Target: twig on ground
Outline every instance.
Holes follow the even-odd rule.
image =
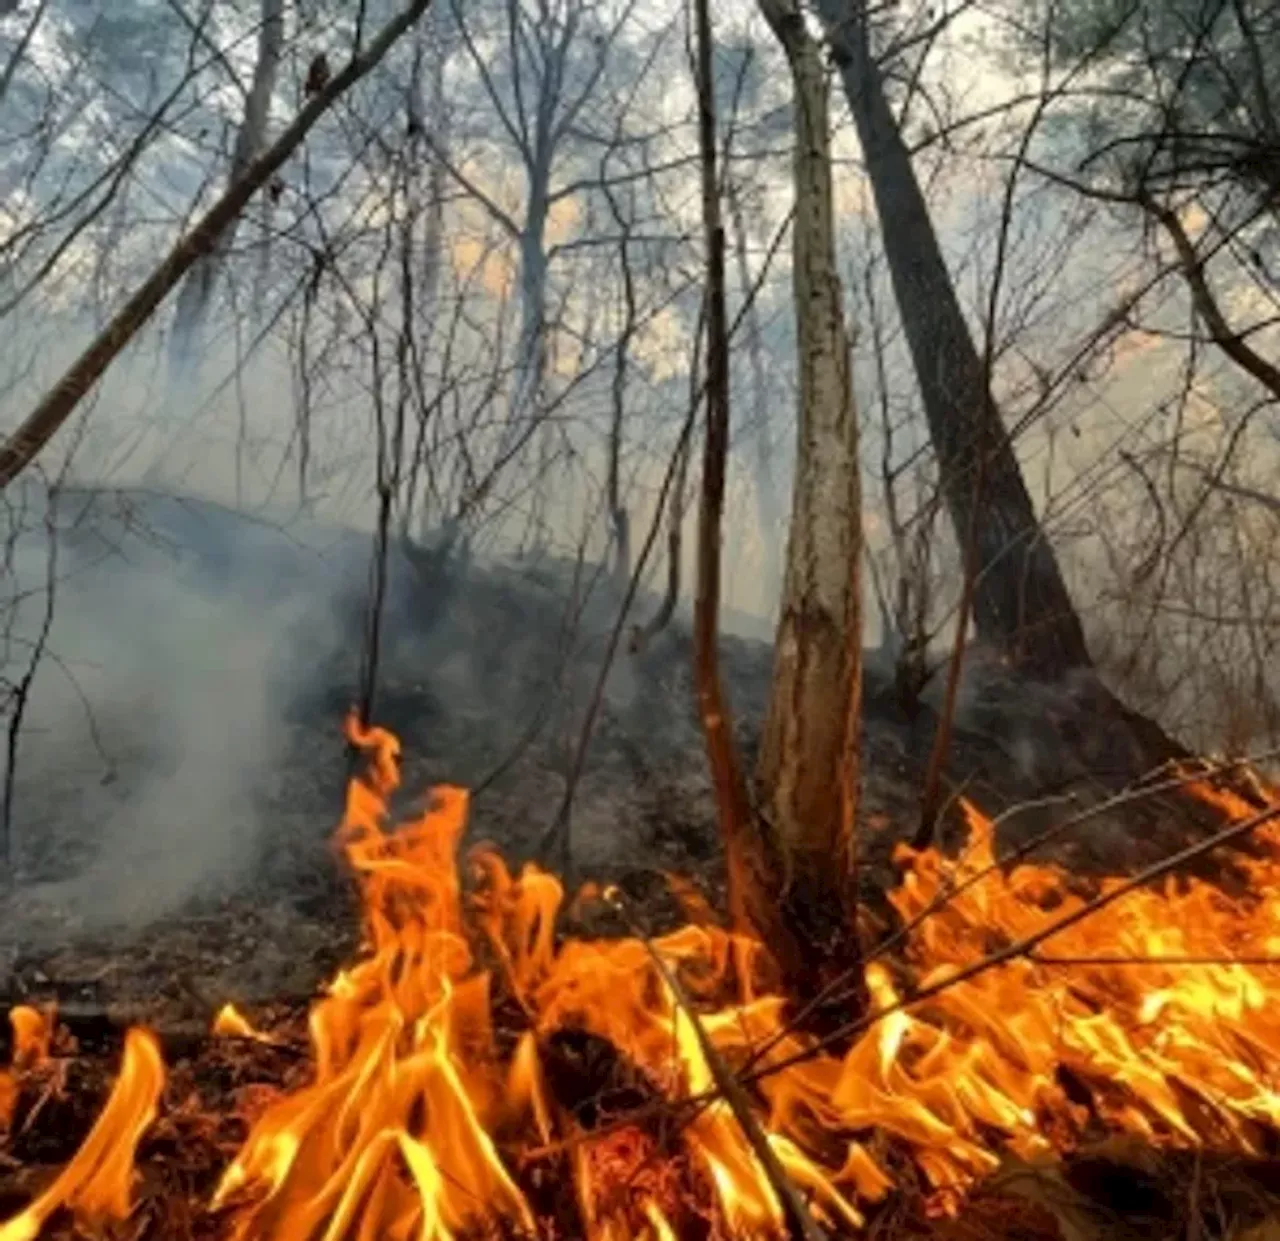
[[[992,873],[1022,860],[1072,829],[1105,814],[1165,792],[1172,792],[1198,782],[1229,774],[1249,764],[1280,754],[1280,750],[1268,750],[1254,757],[1229,760],[1192,772],[1184,772],[1167,780],[1151,784],[1138,783],[1043,830],[1006,853],[1000,855],[989,865],[976,872],[961,883],[943,892],[915,916],[878,944],[868,955],[868,960],[875,960],[903,942],[923,921],[939,912],[958,896]],[[1023,803],[1004,812],[993,821],[997,828],[1035,803]],[[1158,768],[1141,779],[1149,779],[1158,772]]]
[[[1153,881],[1175,872],[1190,862],[1251,833],[1259,827],[1280,817],[1280,804],[1234,824],[1147,867],[1114,888],[1106,891],[1040,930],[981,958],[891,1004],[884,1006],[817,1039],[804,1050],[741,1078],[747,1082],[756,1081],[808,1060],[833,1046],[857,1037],[892,1013],[905,1010],[935,997],[960,984],[1016,959],[1034,959],[1034,951],[1041,944]]]
[[[860,970],[867,964],[882,958],[903,942],[925,921],[943,911],[958,897],[994,872],[1015,864],[1073,828],[1101,815],[1147,798],[1182,788],[1201,780],[1210,780],[1271,757],[1280,752],[1270,749],[1250,758],[1229,760],[1156,783],[1134,785],[1045,829],[953,886],[947,886],[919,912],[870,949],[856,968]],[[828,984],[820,994],[802,1008],[753,1054],[747,1065],[748,1069],[756,1064],[785,1038],[796,1030],[801,1022],[821,1004],[840,1002],[842,987],[856,983],[852,971],[846,971]],[[1011,807],[993,820],[996,827],[1040,802],[1030,802]],[[1142,778],[1149,780],[1155,771]]]
[[[1101,955],[1059,956],[1033,953],[1028,954],[1028,959],[1039,965],[1072,967],[1095,966],[1101,967],[1124,966],[1175,966],[1198,967],[1231,966],[1280,967],[1280,954],[1212,955],[1177,954],[1167,955]]]
[[[250,1044],[264,1047],[292,1058],[303,1058],[310,1054],[306,1047],[283,1040],[263,1043],[233,1034],[213,1033],[213,1016],[158,1022],[154,1013],[143,1009],[113,1008],[109,1006],[68,1004],[57,1006],[55,1024],[65,1029],[79,1044],[102,1048],[120,1043],[130,1028],[141,1026],[150,1029],[156,1036],[170,1060],[193,1054],[213,1044]],[[0,1011],[0,1062],[7,1061],[10,1045],[8,1009]],[[315,997],[309,997],[304,1001],[293,998],[289,1007],[300,1007]]]
[[[734,1081],[743,1087],[791,1068],[863,1034],[892,1013],[910,1009],[992,969],[1019,958],[1041,963],[1036,950],[1042,943],[1152,881],[1177,871],[1185,864],[1244,837],[1261,826],[1280,817],[1280,804],[1232,825],[1148,867],[1126,881],[1038,931],[888,1005],[883,1006],[813,1042],[802,1051],[757,1069],[750,1069],[778,1040],[776,1035],[756,1050],[746,1068]],[[615,1118],[593,1135],[635,1124],[656,1113],[700,1109],[717,1097],[719,1088],[683,1099],[677,1104],[647,1105]],[[1205,776],[1203,772],[1197,777],[1187,777],[1151,788],[1131,790],[1111,801],[1125,802]],[[576,1144],[573,1139],[528,1152],[528,1161],[557,1157]],[[1233,958],[1223,958],[1221,962],[1205,960],[1205,964],[1234,964]],[[1220,770],[1229,770],[1239,763],[1223,763]],[[1043,964],[1058,964],[1049,956]],[[1270,965],[1270,958],[1256,963]],[[1239,963],[1250,964],[1247,956]]]

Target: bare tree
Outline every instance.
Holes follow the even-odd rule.
[[[322,90],[311,97],[290,126],[244,172],[177,243],[161,263],[124,304],[99,335],[0,448],[0,488],[6,487],[37,455],[126,346],[191,268],[211,251],[254,196],[284,164],[334,102],[374,68],[427,10],[432,0],[411,0],[363,49],[355,53]]]
[[[1041,674],[1054,675],[1091,664],[1084,633],[1053,550],[1042,531],[1007,430],[985,381],[983,365],[956,295],[908,149],[886,95],[883,71],[872,48],[871,7],[866,0],[815,0],[856,126],[882,226],[883,244],[940,471],[942,490],[958,540],[974,534],[978,570],[973,609],[978,634]],[[974,494],[981,445],[985,445],[982,496]]]
[[[615,591],[620,599],[624,594],[631,575],[631,549],[630,516],[622,495],[621,476],[628,383],[628,365],[637,325],[636,283],[633,271],[629,245],[634,215],[634,194],[629,195],[632,209],[624,211],[614,191],[608,186],[602,161],[602,182],[612,215],[619,231],[618,254],[622,285],[622,320],[616,343],[613,381],[611,387],[611,413],[607,449],[606,499],[612,531],[614,561],[612,578]],[[682,450],[681,460],[687,460],[687,451]]]
[[[522,210],[513,215],[475,179],[438,151],[461,188],[479,202],[518,251],[519,326],[510,417],[498,449],[500,455],[522,432],[523,423],[540,419],[548,366],[548,287],[550,276],[547,230],[553,208],[585,187],[577,181],[555,182],[568,143],[604,77],[615,42],[630,19],[633,4],[624,4],[615,18],[602,25],[593,6],[577,0],[549,11],[545,6],[532,7],[518,1],[501,6],[496,32],[485,34],[478,9],[466,14],[456,2],[453,9],[462,44],[482,86],[487,105],[499,119],[499,133],[512,150],[524,175]]]
[[[774,901],[769,866],[753,817],[751,801],[720,672],[718,646],[720,587],[720,555],[730,413],[729,339],[726,300],[726,245],[721,213],[717,153],[712,31],[707,0],[698,0],[695,7],[699,153],[701,160],[701,196],[707,251],[706,327],[707,335],[706,420],[698,517],[696,593],[694,603],[694,677],[698,708],[715,792],[727,868],[730,913],[737,928],[754,929],[793,975],[802,967],[802,948],[788,933]]]

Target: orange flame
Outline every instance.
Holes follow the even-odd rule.
[[[34,1241],[50,1216],[61,1207],[71,1210],[80,1222],[90,1225],[126,1218],[130,1212],[135,1150],[141,1137],[154,1118],[165,1075],[160,1049],[154,1036],[140,1028],[128,1031],[120,1073],[102,1112],[78,1152],[52,1185],[20,1214],[0,1226],[0,1241]]]
[[[473,970],[472,954],[463,931],[459,884],[453,859],[466,813],[466,794],[456,789],[439,789],[434,807],[392,837],[382,831],[386,797],[398,783],[398,741],[380,729],[362,730],[351,721],[348,734],[372,759],[367,779],[352,782],[340,837],[364,897],[364,956],[338,976],[311,1014],[310,1031],[316,1066],[315,1082],[265,1111],[217,1188],[215,1207],[244,1200],[232,1236],[259,1239],[308,1237],[327,1220],[326,1238],[413,1236],[442,1241],[492,1218],[504,1218],[532,1233],[533,1215],[499,1156],[489,1131],[501,1112],[500,1081],[487,1066],[493,1060],[487,977]]]
[[[1253,895],[1236,898],[1194,879],[1136,891],[1041,942],[1036,954],[975,974],[922,1002],[899,1006],[903,982],[880,960],[865,966],[865,986],[880,1017],[839,1056],[788,1025],[786,999],[752,990],[763,948],[702,918],[654,941],[557,939],[562,884],[532,864],[514,877],[494,851],[473,852],[474,890],[464,903],[455,857],[468,807],[463,790],[440,788],[430,809],[392,832],[386,805],[399,780],[399,743],[389,732],[348,722],[348,736],[369,758],[369,773],[351,784],[339,837],[363,898],[363,945],[358,959],[335,978],[309,1017],[314,1080],[266,1107],[223,1177],[212,1206],[228,1211],[236,1241],[450,1238],[545,1230],[511,1168],[559,1158],[570,1169],[585,1235],[593,1241],[682,1236],[682,1212],[713,1213],[722,1235],[777,1238],[783,1231],[781,1204],[726,1103],[713,1097],[713,1076],[695,1029],[654,958],[680,977],[715,1053],[750,1081],[766,1141],[815,1214],[835,1230],[853,1229],[895,1183],[880,1154],[888,1141],[912,1157],[943,1211],[1009,1152],[1027,1160],[1065,1150],[1096,1120],[1157,1144],[1259,1150],[1266,1131],[1280,1128],[1280,910],[1266,895],[1280,883],[1280,829],[1260,828],[1245,867]],[[933,985],[1082,907],[1062,871],[1050,866],[996,867],[993,824],[969,806],[970,845],[958,861],[901,848],[904,880],[890,898],[906,926],[905,957],[918,987]],[[549,1047],[568,1030],[605,1040],[650,1096],[686,1106],[674,1140],[646,1127],[643,1110],[593,1129],[551,1090]],[[488,960],[499,970],[501,991],[519,1003],[523,1026],[507,1054],[494,1028]],[[0,1241],[27,1241],[48,1213],[38,1202],[4,1231]],[[1252,809],[1203,785],[1192,791],[1239,818]],[[257,1037],[245,1019],[227,1009],[219,1028]],[[96,1130],[67,1172],[91,1164]]]
[[[280,1040],[274,1036],[258,1029],[232,1003],[226,1003],[216,1014],[211,1027],[212,1034],[220,1037],[246,1039],[270,1046],[279,1044]]]
[[[11,1070],[0,1070],[0,1133],[9,1128],[19,1099],[19,1073],[41,1068],[47,1063],[55,1025],[56,1006],[51,1004],[43,1011],[27,1005],[15,1005],[10,1011],[9,1018],[12,1035]]]
[[[43,1011],[24,1004],[17,1004],[9,1010],[9,1026],[13,1033],[13,1053],[9,1056],[14,1068],[0,1068],[0,1135],[13,1124],[13,1114],[18,1105],[19,1084],[18,1079],[19,1072],[26,1072],[44,1067],[49,1060],[49,1046],[54,1036],[54,1017],[56,1010],[52,1004]]]
[[[56,1022],[56,1007],[52,1005],[43,1010],[23,1005],[12,1008],[9,1015],[13,1038],[12,1062],[15,1068],[37,1068],[47,1062]]]

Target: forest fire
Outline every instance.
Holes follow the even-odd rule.
[[[903,850],[904,879],[890,898],[904,925],[901,960],[872,959],[865,980],[880,1017],[835,1050],[789,1024],[787,1000],[759,988],[766,964],[759,946],[700,921],[654,939],[557,939],[562,884],[531,864],[514,876],[493,851],[474,852],[465,889],[455,859],[468,805],[462,790],[440,789],[427,813],[391,829],[387,801],[399,782],[399,743],[389,732],[350,725],[350,738],[367,754],[368,774],[352,782],[339,838],[362,894],[364,944],[358,959],[337,975],[309,1015],[311,1077],[268,1099],[206,1206],[221,1235],[239,1241],[564,1235],[552,1221],[547,1188],[572,1186],[581,1233],[591,1239],[784,1236],[784,1208],[751,1140],[720,1093],[701,1036],[749,1087],[764,1140],[818,1222],[843,1235],[914,1166],[936,1211],[949,1211],[1006,1157],[1051,1161],[1098,1131],[1131,1134],[1154,1146],[1258,1153],[1280,1125],[1280,910],[1263,896],[1280,883],[1280,830],[1260,826],[1252,855],[1239,859],[1255,895],[1236,899],[1197,879],[1139,888],[992,969],[971,969],[1002,946],[1020,943],[1087,904],[1053,867],[996,867],[993,825],[969,808],[970,842],[958,861]],[[89,1225],[129,1216],[137,1146],[160,1109],[166,1074],[157,1038],[132,1029],[110,1099],[76,1155],[44,1192],[0,1228],[0,1241],[32,1241],[59,1211]],[[0,1137],[8,1126],[22,1076],[49,1071],[53,1014],[14,1009],[14,1069],[0,1076]],[[572,1047],[604,1049],[589,1101],[565,1087]],[[228,1006],[213,1034],[271,1044],[278,1038]],[[1242,819],[1253,809],[1205,786],[1196,791]],[[929,999],[898,1006],[909,992]]]

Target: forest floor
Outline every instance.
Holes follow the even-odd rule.
[[[17,881],[0,899],[0,1006],[56,999],[83,1053],[67,1063],[75,1080],[8,1152],[13,1171],[0,1175],[0,1219],[71,1154],[104,1093],[125,1025],[145,1021],[164,1031],[172,1073],[163,1120],[144,1145],[141,1236],[204,1236],[199,1217],[168,1218],[205,1196],[242,1135],[242,1119],[221,1114],[216,1101],[242,1084],[301,1082],[307,1067],[295,1050],[215,1043],[204,1037],[210,1014],[229,1000],[302,1043],[306,1003],[357,946],[354,895],[331,843],[351,762],[340,731],[359,668],[350,627],[341,634],[290,633],[293,656],[269,721],[269,758],[246,776],[241,822],[196,822],[197,829],[236,841],[235,863],[163,901],[129,874],[197,839],[177,826],[201,809],[178,798],[161,806],[175,830],[148,836],[143,852],[120,859],[104,848],[104,827],[156,812],[157,769],[172,761],[154,717],[135,703],[106,716],[93,752],[65,753],[43,739],[18,788]],[[571,577],[563,565],[535,573],[509,566],[471,569],[424,601],[411,591],[392,606],[374,718],[403,741],[405,806],[442,781],[474,789],[466,845],[492,841],[512,864],[542,856],[545,833],[556,818],[612,621],[607,602],[585,611],[571,641],[563,624]],[[571,816],[575,877],[618,883],[654,932],[682,918],[663,872],[686,875],[722,908],[721,859],[692,690],[688,630],[675,624],[639,656],[621,653],[609,676]],[[1265,1222],[1280,1184],[1274,1161],[1158,1153],[1132,1142],[1079,1153],[1058,1167],[1007,1167],[977,1191],[957,1219],[936,1218],[912,1192],[898,1195],[877,1214],[872,1234],[929,1238],[1190,1236],[1188,1220],[1226,1209],[1234,1221]],[[980,650],[968,658],[947,774],[948,790],[996,818],[1000,849],[1014,849],[1129,787],[1147,771],[1142,749],[1087,679],[1047,687],[1016,677]],[[869,900],[897,882],[892,850],[915,832],[921,783],[937,721],[935,684],[909,715],[895,696],[890,671],[869,655],[864,708],[863,874]],[[1058,862],[1087,885],[1092,875],[1133,872],[1214,829],[1219,821],[1193,800],[1169,795],[1137,797],[1059,833],[1034,859]],[[767,700],[772,651],[766,644],[726,635],[721,657],[742,751],[751,760]],[[952,815],[940,844],[954,850],[964,833]]]
[[[18,881],[0,899],[0,1002],[52,996],[64,1003],[196,1016],[230,999],[250,1004],[309,995],[352,949],[355,923],[351,892],[329,839],[340,816],[349,762],[341,725],[358,673],[355,644],[329,641],[311,647],[270,725],[271,762],[252,771],[235,823],[185,824],[201,807],[176,800],[161,811],[184,829],[156,833],[142,862],[190,847],[190,830],[242,840],[234,864],[222,866],[155,916],[154,892],[130,893],[132,862],[103,854],[103,822],[128,822],[143,801],[152,820],[159,728],[142,709],[121,713],[99,728],[110,756],[108,779],[99,754],[52,755],[52,739],[37,737],[39,763],[19,775],[15,840]],[[585,613],[573,642],[563,640],[568,570],[545,572],[471,567],[420,631],[391,615],[374,716],[402,740],[407,801],[443,781],[474,789],[466,844],[492,841],[513,865],[538,854],[557,815],[612,621],[606,606]],[[617,654],[571,808],[574,877],[618,883],[659,928],[680,917],[662,872],[691,877],[720,905],[720,859],[714,808],[694,706],[688,630],[676,623],[639,656]],[[1000,840],[1010,849],[1130,784],[1145,772],[1144,759],[1124,724],[1100,706],[1088,682],[1050,686],[1022,681],[979,650],[969,656],[946,784],[991,817],[1022,806],[1000,824]],[[889,671],[869,655],[864,700],[864,787],[861,816],[866,882],[876,891],[895,883],[892,848],[916,830],[919,792],[936,724],[937,686],[930,687],[910,717],[896,699]],[[1179,797],[1147,797],[1073,827],[1040,853],[1080,873],[1123,873],[1164,856],[1215,825],[1214,819]],[[751,760],[767,700],[772,650],[764,643],[727,635],[722,640],[722,663],[743,754]],[[962,832],[948,830],[942,844],[954,847]]]

